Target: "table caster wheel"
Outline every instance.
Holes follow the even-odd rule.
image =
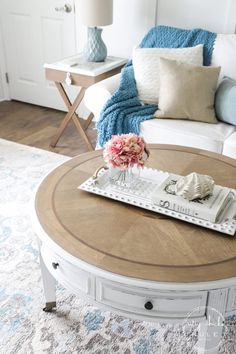
[[[52,312],[55,307],[56,309],[56,302],[47,302],[45,307],[43,309],[44,312]]]

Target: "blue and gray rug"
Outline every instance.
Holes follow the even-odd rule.
[[[155,324],[131,320],[106,311],[102,311],[94,306],[86,304],[63,288],[59,286],[57,293],[57,311],[53,313],[45,313],[41,310],[44,304],[36,238],[31,224],[29,203],[33,193],[38,184],[49,171],[68,159],[67,157],[10,142],[0,139],[0,354],[57,354],[62,353],[73,354],[195,354],[194,346],[197,340],[196,324],[191,325],[186,332],[181,324],[177,325]],[[219,353],[230,354],[236,353],[236,318],[229,318],[226,323],[227,328]]]

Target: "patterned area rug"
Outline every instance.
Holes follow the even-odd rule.
[[[94,306],[86,304],[63,288],[59,286],[57,290],[57,311],[53,313],[44,313],[42,309],[44,302],[36,239],[31,222],[29,202],[36,187],[43,178],[49,171],[68,159],[67,157],[10,142],[0,139],[0,354],[31,354],[38,353],[55,354],[59,353],[76,354],[132,354],[191,354],[196,353],[194,346],[197,340],[197,324],[191,324],[186,330],[181,323],[177,325],[155,324],[131,320],[106,311],[102,311]],[[226,320],[226,330],[219,353],[230,354],[236,353],[236,321],[233,317]]]

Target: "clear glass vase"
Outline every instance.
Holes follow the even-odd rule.
[[[136,183],[138,178],[139,178],[139,169],[136,167],[130,167],[126,169],[112,168],[111,166],[109,169],[109,182],[112,184],[122,188],[130,188],[134,187],[135,183]]]

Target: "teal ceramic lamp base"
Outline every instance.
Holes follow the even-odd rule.
[[[101,28],[93,27],[88,27],[88,33],[87,44],[85,45],[84,52],[84,56],[87,61],[92,62],[104,62],[107,56],[107,49],[105,44],[102,39],[101,34],[102,34],[102,30]]]

